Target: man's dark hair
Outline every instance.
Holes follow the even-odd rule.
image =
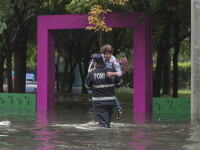
[[[101,54],[92,54],[92,56],[91,57],[93,62],[95,62],[100,65],[103,64],[104,64],[103,58]]]
[[[100,65],[104,64],[103,58],[100,58],[95,61],[98,65]]]
[[[113,47],[111,45],[107,44],[103,46],[102,46],[100,50],[100,53],[103,54],[107,52],[111,54],[113,54]]]

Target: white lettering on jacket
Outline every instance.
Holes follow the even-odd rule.
[[[97,79],[105,79],[105,73],[94,73],[94,77],[95,81]]]

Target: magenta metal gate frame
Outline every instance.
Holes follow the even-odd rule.
[[[152,112],[152,93],[153,95],[152,87],[153,74],[152,67],[152,43],[153,39],[152,18],[152,14],[147,14],[143,12],[137,12],[135,13],[111,13],[106,15],[106,19],[105,21],[107,25],[113,28],[132,28],[133,32],[133,64],[134,68],[133,79],[134,77],[133,84],[134,85],[133,92],[133,107],[134,112],[139,112],[143,113],[148,112]],[[37,41],[37,109],[53,109],[55,105],[55,39],[54,35],[52,31],[59,29],[85,29],[88,25],[88,21],[87,19],[88,15],[84,14],[70,14],[68,15],[54,15],[38,16]]]

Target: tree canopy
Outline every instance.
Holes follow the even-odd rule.
[[[171,86],[175,87],[177,80],[178,60],[185,61],[190,59],[190,1],[186,0],[170,0],[166,1],[154,0],[151,1],[147,0],[91,0],[39,0],[35,1],[13,0],[0,0],[0,77],[4,76],[11,82],[11,71],[14,70],[16,74],[14,84],[14,92],[24,92],[25,88],[25,75],[27,66],[36,69],[36,34],[37,28],[36,23],[38,15],[61,14],[89,14],[88,21],[90,25],[86,30],[68,30],[64,32],[55,31],[58,45],[56,48],[58,52],[57,56],[65,61],[66,69],[70,67],[72,72],[75,65],[77,62],[83,80],[87,73],[88,62],[92,53],[99,52],[99,48],[104,44],[109,43],[115,48],[114,55],[123,56],[129,56],[129,61],[135,61],[130,57],[132,54],[132,35],[135,32],[130,29],[109,28],[105,23],[106,14],[112,12],[139,12],[152,13],[154,16],[154,60],[155,64],[154,75],[155,80],[154,95],[156,96],[160,96],[162,90],[166,94],[170,95]],[[2,92],[3,83],[0,78],[0,89]],[[178,88],[177,87],[173,89],[175,94]],[[12,87],[12,83],[9,82],[10,87]],[[131,71],[129,77],[132,77]],[[73,59],[73,61],[69,61],[69,59]],[[172,82],[174,84],[168,84]]]

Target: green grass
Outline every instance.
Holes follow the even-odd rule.
[[[116,96],[118,99],[120,103],[132,103],[133,97],[133,89],[128,88],[130,89],[128,89],[124,88],[122,89],[116,89]],[[187,90],[179,90],[178,92],[179,98],[190,98],[191,96],[191,91]],[[79,97],[78,96],[82,98],[82,99],[86,98],[87,99],[91,98],[91,94],[74,94],[75,97]]]
[[[118,99],[120,102],[121,103],[123,103],[132,102],[133,96],[132,89],[116,89],[116,95]],[[190,98],[191,96],[191,91],[187,90],[179,90],[178,93],[179,98]]]
[[[191,96],[191,91],[187,90],[179,90],[178,93],[179,97],[182,98],[190,98]]]
[[[116,96],[118,99],[120,103],[128,103],[132,102],[133,96],[132,89],[116,89]]]

